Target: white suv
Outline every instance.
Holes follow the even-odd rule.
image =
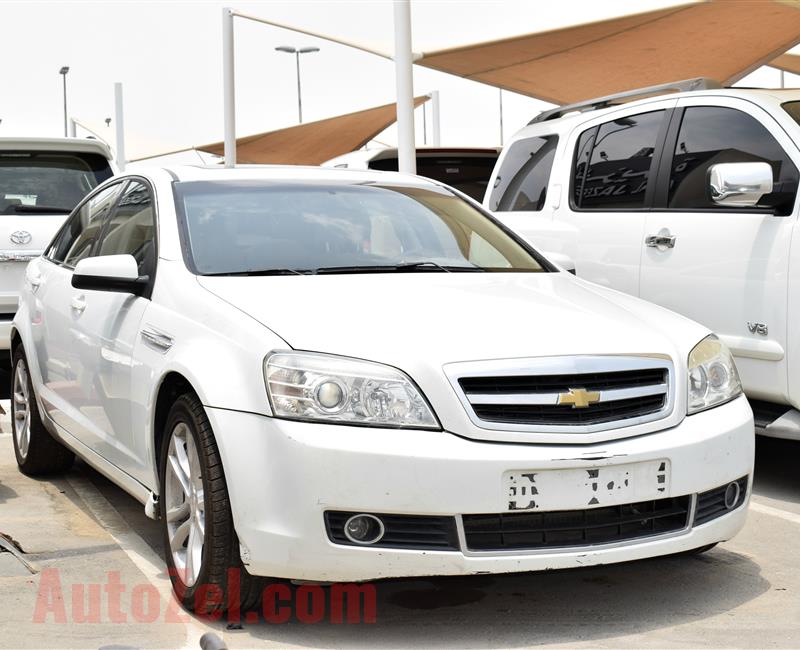
[[[26,288],[14,324],[14,446],[21,470],[32,475],[67,468],[75,452],[135,496],[162,522],[166,560],[180,600],[192,608],[220,607],[207,599],[233,588],[228,569],[239,569],[244,608],[259,592],[257,575],[323,581],[359,581],[382,577],[512,572],[600,564],[701,549],[732,537],[744,524],[753,468],[753,419],[728,350],[706,328],[656,306],[594,285],[559,270],[470,202],[433,181],[393,173],[276,167],[229,169],[172,168],[116,177],[88,196],[41,257],[28,266]]]
[[[114,173],[111,153],[105,144],[96,139],[56,138],[0,138],[0,365],[7,368],[9,359],[9,333],[12,320],[16,311],[26,265],[28,261],[40,255],[66,217],[86,194]]]
[[[670,85],[668,89],[698,89],[665,95],[666,88],[649,88],[623,96],[609,97],[544,113],[516,134],[499,159],[483,203],[496,217],[540,248],[572,257],[580,277],[651,301],[692,318],[716,332],[734,354],[761,433],[800,440],[800,234],[798,224],[798,183],[800,179],[800,90],[723,89],[700,79]],[[651,96],[619,105],[613,104],[637,94]]]

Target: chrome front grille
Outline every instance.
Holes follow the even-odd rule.
[[[482,428],[533,431],[589,432],[634,425],[665,417],[672,411],[672,365],[668,359],[645,357],[592,357],[555,357],[455,364],[448,368],[448,375],[474,422]]]

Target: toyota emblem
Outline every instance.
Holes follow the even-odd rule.
[[[19,230],[14,232],[10,235],[10,239],[13,243],[22,245],[27,244],[32,240],[32,235],[28,232],[23,230]]]

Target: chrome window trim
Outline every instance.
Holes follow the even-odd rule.
[[[480,429],[498,431],[545,433],[591,433],[631,427],[669,417],[673,412],[676,392],[674,366],[670,358],[664,355],[588,355],[520,358],[451,363],[443,366],[443,370],[472,423]],[[664,369],[668,371],[667,389],[665,406],[658,411],[646,415],[609,422],[585,425],[550,425],[505,423],[483,420],[477,416],[467,395],[458,382],[460,378],[497,376],[560,375],[613,372],[649,369]],[[524,402],[493,402],[535,404],[540,402]],[[617,391],[604,391],[608,394]]]

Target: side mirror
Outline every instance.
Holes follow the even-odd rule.
[[[718,205],[733,207],[755,207],[763,196],[773,191],[773,172],[771,166],[765,162],[740,162],[738,163],[721,163],[712,165],[708,172],[708,189],[711,200]]]
[[[576,266],[574,260],[568,255],[561,253],[546,251],[542,251],[542,254],[550,261],[562,269],[576,276]]]
[[[138,265],[134,257],[128,254],[121,254],[86,258],[79,261],[74,270],[71,283],[74,288],[81,289],[127,293],[140,295],[149,281],[149,276],[138,276]]]

